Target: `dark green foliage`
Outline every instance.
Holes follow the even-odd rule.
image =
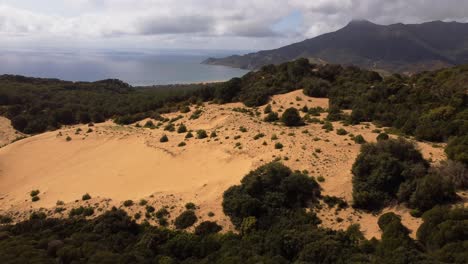
[[[197,217],[194,212],[193,210],[187,210],[182,213],[175,219],[174,224],[177,229],[185,229],[193,225],[197,221]]]
[[[332,123],[330,122],[325,122],[323,126],[322,125],[322,129],[325,129],[327,131],[333,131],[334,128]]]
[[[128,200],[124,201],[123,205],[126,207],[130,207],[134,205],[134,202],[131,200]]]
[[[33,197],[37,196],[41,193],[40,192],[39,190],[34,190],[30,192],[30,196]]]
[[[343,199],[338,197],[333,196],[329,196],[327,195],[322,198],[324,203],[328,205],[330,207],[335,207],[337,204],[338,209],[343,209],[348,207],[348,203]]]
[[[268,114],[272,112],[272,108],[270,104],[268,104],[264,109],[264,114]]]
[[[282,149],[283,148],[283,144],[279,142],[278,142],[276,143],[275,144],[275,149]]]
[[[463,207],[458,207],[453,209],[437,206],[423,214],[422,218],[424,222],[417,231],[417,238],[426,248],[431,256],[444,263],[468,263],[468,252],[466,242],[466,235],[468,216],[468,209]]]
[[[355,143],[359,144],[363,144],[367,142],[366,141],[362,135],[358,135],[356,136],[352,139],[356,142]]]
[[[8,224],[12,222],[13,220],[10,216],[0,215],[0,224]]]
[[[378,142],[379,141],[388,140],[389,138],[388,134],[384,133],[380,133],[376,138]]]
[[[283,114],[281,118],[281,121],[287,126],[291,127],[296,126],[300,126],[305,124],[300,116],[299,111],[295,108],[288,108]]]
[[[341,128],[336,131],[337,135],[347,135],[348,133],[345,129]]]
[[[441,177],[441,175],[434,173],[430,173],[425,177],[417,181],[416,187],[413,193],[411,194],[409,202],[409,207],[416,208],[423,212],[430,209],[436,205],[441,204],[447,203],[453,201],[457,198],[455,191],[454,185],[449,179]]]
[[[199,139],[203,139],[208,137],[207,132],[204,130],[198,130],[197,133],[197,138]]]
[[[465,166],[468,166],[468,135],[464,134],[466,135],[455,137],[450,140],[449,141],[445,151],[448,157],[453,160],[461,162],[465,164]],[[467,122],[466,119],[465,122]]]
[[[155,216],[159,219],[166,217],[169,215],[169,211],[165,208],[162,208],[158,210],[155,214]]]
[[[180,142],[178,145],[178,147],[183,147],[187,145],[185,142]]]
[[[160,142],[163,143],[170,141],[169,140],[167,136],[167,135],[164,134],[160,139]]]
[[[239,229],[244,218],[251,217],[256,217],[259,226],[263,227],[275,220],[276,214],[286,213],[287,209],[299,210],[304,207],[315,201],[320,194],[319,186],[314,180],[306,175],[295,173],[280,163],[271,163],[261,167],[256,170],[251,172],[243,178],[240,185],[229,188],[224,194],[223,207],[225,214],[229,216],[236,227]]]
[[[274,112],[270,112],[264,119],[265,122],[274,122],[279,120],[279,118],[278,113]]]
[[[201,223],[195,228],[195,234],[200,236],[204,236],[217,233],[222,230],[222,227],[215,222],[207,221],[205,221]]]
[[[90,200],[91,198],[91,196],[87,193],[83,195],[82,198],[83,201]]]
[[[80,206],[81,207],[71,209],[69,215],[70,217],[79,216],[83,216],[85,217],[90,216],[94,214],[94,208],[90,207],[86,207]]]
[[[323,97],[327,97],[331,86],[330,82],[327,81],[319,78],[305,78],[302,82],[303,90],[304,94],[313,97],[317,97],[321,98]]]
[[[34,196],[31,198],[32,202],[36,202],[40,200],[40,197],[38,196]]]
[[[194,203],[190,202],[186,204],[185,207],[187,210],[194,210],[196,209],[196,205]]]
[[[193,136],[192,132],[188,132],[185,137],[186,139],[193,138]]]
[[[424,223],[418,231],[418,245],[408,236],[408,232],[396,215],[386,214],[378,220],[383,232],[381,242],[375,239],[365,240],[357,225],[352,225],[345,231],[335,231],[317,226],[319,222],[313,213],[306,213],[303,209],[300,200],[314,202],[319,193],[310,196],[310,191],[317,192],[319,187],[315,184],[307,186],[311,179],[304,175],[291,172],[288,168],[277,164],[269,164],[243,178],[242,185],[230,188],[225,195],[237,193],[238,195],[225,198],[224,203],[231,205],[238,204],[247,213],[254,199],[260,210],[251,211],[258,216],[249,216],[242,219],[240,233],[216,234],[220,228],[215,222],[203,222],[195,228],[195,235],[184,231],[162,228],[168,225],[166,217],[167,211],[156,213],[161,227],[150,226],[146,223],[138,225],[124,212],[115,208],[92,220],[85,220],[82,216],[89,215],[84,207],[75,209],[73,215],[80,216],[66,219],[49,219],[44,212],[34,212],[28,221],[0,227],[0,257],[3,263],[271,263],[438,263],[467,263],[466,228],[467,215],[465,207],[452,210],[436,207],[423,215]]]
[[[353,178],[353,198],[355,207],[371,210],[378,210],[392,200],[397,198],[397,194],[402,195],[402,189],[413,184],[419,177],[423,177],[426,173],[429,165],[423,158],[420,152],[409,142],[402,139],[392,140],[380,141],[375,144],[367,144],[362,146],[360,155],[357,158],[352,168]],[[400,197],[402,201],[408,200],[408,197]]]

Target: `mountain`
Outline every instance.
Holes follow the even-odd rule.
[[[468,23],[434,21],[421,24],[408,24],[378,25],[365,20],[356,20],[351,22],[343,28],[335,32],[325,34],[277,49],[262,51],[241,56],[235,55],[224,58],[210,58],[203,62],[204,64],[228,66],[245,69],[255,70],[269,64],[277,64],[303,57],[307,58],[316,63],[331,63],[357,66],[369,69],[403,73],[412,73],[424,70],[431,70],[444,67],[468,63]]]

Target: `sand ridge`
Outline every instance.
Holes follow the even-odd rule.
[[[167,207],[171,213],[171,220],[181,212],[186,202],[193,202],[199,206],[197,213],[201,220],[216,220],[228,230],[233,228],[222,211],[221,201],[223,192],[232,185],[237,184],[247,172],[273,160],[278,160],[295,170],[307,171],[313,177],[322,177],[326,180],[321,183],[323,194],[341,197],[351,204],[352,200],[351,167],[361,147],[348,136],[338,136],[335,129],[343,128],[351,134],[362,135],[368,142],[374,142],[377,135],[373,124],[362,124],[354,126],[345,126],[338,122],[332,122],[335,130],[327,133],[319,123],[296,128],[287,128],[282,125],[263,122],[263,107],[256,109],[244,107],[240,102],[222,105],[206,104],[198,108],[203,112],[198,119],[190,119],[196,107],[191,105],[192,111],[186,114],[172,113],[163,116],[170,119],[177,119],[174,123],[176,128],[183,123],[196,136],[196,130],[203,129],[210,135],[215,130],[216,138],[195,139],[185,139],[185,134],[163,130],[167,122],[154,129],[134,126],[119,126],[109,122],[90,127],[83,125],[67,127],[19,141],[0,149],[0,213],[16,214],[15,220],[27,217],[30,211],[41,208],[54,216],[67,215],[67,211],[56,215],[54,208],[57,200],[65,201],[67,209],[84,204],[91,205],[90,201],[80,201],[81,194],[88,193],[93,197],[92,203],[101,211],[113,206],[122,207],[122,202],[128,199],[134,200],[145,199],[157,208]],[[317,213],[323,222],[322,226],[343,230],[353,223],[360,223],[366,237],[380,237],[377,222],[377,216],[349,208],[338,212],[333,209],[324,209]],[[274,96],[270,103],[274,111],[283,111],[290,107],[328,107],[328,99],[306,97],[300,89],[290,93]],[[445,158],[443,148],[429,143],[417,142],[424,155],[435,163]],[[415,231],[421,222],[409,215],[409,210],[403,207],[394,207],[382,212],[390,210],[402,215],[404,224]],[[40,201],[32,203],[28,192],[35,189],[41,190]],[[138,212],[144,213],[144,207],[135,205],[126,209],[132,215]],[[160,142],[161,135],[167,135],[170,140],[164,144]],[[283,145],[283,150],[273,147],[278,141]],[[137,122],[142,127],[148,120]],[[156,219],[147,219],[151,223],[156,223]],[[321,114],[320,119],[325,118],[326,114]],[[152,120],[154,124],[158,124],[158,120]],[[72,141],[65,140],[68,135]],[[178,145],[185,141],[185,146]]]

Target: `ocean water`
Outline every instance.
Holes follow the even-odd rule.
[[[221,81],[244,75],[248,71],[221,66],[203,65],[202,61],[209,57],[221,57],[236,53],[236,51],[200,51],[196,50],[148,51],[73,51],[41,50],[0,50],[0,74],[12,74],[45,78],[56,78],[71,81],[94,81],[112,78],[120,79],[134,86],[143,86],[161,84],[190,83]]]

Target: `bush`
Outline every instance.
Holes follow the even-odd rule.
[[[33,196],[31,200],[33,201],[31,202],[36,202],[40,200],[40,197],[38,196]]]
[[[128,200],[124,201],[123,205],[126,207],[130,207],[134,205],[134,202],[131,200]]]
[[[185,207],[187,210],[194,210],[196,209],[196,205],[194,203],[190,202],[186,204]]]
[[[156,210],[155,209],[154,207],[150,205],[146,205],[145,209],[147,213],[152,213]]]
[[[160,142],[163,143],[170,141],[169,140],[167,136],[167,135],[164,134],[160,139]]]
[[[30,196],[33,197],[37,196],[41,193],[40,192],[39,190],[34,190],[30,192]]]
[[[464,135],[464,136],[455,137],[449,140],[448,144],[445,150],[446,153],[449,158],[455,161],[457,161],[461,162],[465,164],[465,166],[468,166],[468,135]]]
[[[322,129],[324,129],[329,132],[329,131],[333,131],[334,129],[333,125],[332,124],[332,123],[327,121],[327,123],[326,121],[322,127]]]
[[[91,196],[87,193],[83,195],[82,198],[83,201],[90,200],[91,198]]]
[[[336,131],[337,135],[346,135],[349,133],[344,129],[341,128]]]
[[[185,137],[186,139],[193,138],[193,136],[192,132],[188,132]]]
[[[186,143],[184,142],[180,142],[178,145],[178,147],[182,147],[186,146]]]
[[[254,140],[257,140],[266,136],[265,135],[264,133],[260,133],[254,136]]]
[[[231,220],[236,227],[240,228],[244,219],[250,217],[256,218],[260,228],[273,221],[280,214],[285,212],[277,208],[289,209],[293,210],[307,206],[308,204],[316,201],[320,194],[320,189],[318,184],[311,178],[306,175],[298,173],[294,173],[288,168],[280,163],[274,162],[260,167],[246,175],[241,181],[241,185],[231,187],[224,193],[223,206],[223,211]]]
[[[204,130],[198,130],[197,133],[197,138],[199,139],[203,139],[208,137],[207,132]]]
[[[264,109],[264,114],[270,114],[272,112],[272,108],[270,104],[268,104]]]
[[[69,136],[67,136],[66,139],[67,142],[71,141],[73,139]]]
[[[377,141],[389,140],[389,135],[385,133],[381,133],[376,137]]]
[[[144,199],[142,199],[139,201],[139,205],[142,206],[143,206],[147,205],[148,201]]]
[[[216,138],[217,136],[217,135],[216,131],[212,131],[210,135],[210,138]]]
[[[454,188],[453,184],[448,179],[444,178],[439,175],[434,173],[430,173],[425,177],[418,180],[415,191],[411,195],[409,201],[409,205],[411,208],[415,208],[423,212],[428,210],[435,206],[435,205],[447,203],[453,201],[457,198]]]
[[[283,146],[280,142],[276,142],[278,143],[275,143],[275,149],[282,149],[283,147]]]
[[[407,189],[410,194],[416,180],[426,175],[429,164],[423,158],[421,153],[417,150],[413,144],[403,139],[397,140],[391,140],[379,141],[375,144],[366,144],[361,147],[361,152],[358,156],[352,168],[353,178],[353,194],[354,206],[361,209],[376,210],[380,209],[391,201],[397,198],[397,192],[401,202],[409,199]]]
[[[274,112],[270,112],[264,119],[265,122],[274,122],[279,120],[279,118],[278,113]]]
[[[353,140],[354,140],[356,144],[365,144],[366,142],[366,141],[362,135],[358,135],[354,137]]]
[[[181,134],[182,133],[186,133],[187,131],[187,127],[183,124],[182,124],[178,127],[177,132],[177,133]]]
[[[159,219],[166,217],[169,215],[169,211],[165,208],[162,208],[158,210],[155,214],[155,216]]]
[[[193,210],[188,210],[186,211],[185,211],[180,215],[176,218],[174,223],[176,228],[179,229],[185,229],[193,225],[197,220],[197,218]]]
[[[215,222],[207,221],[205,221],[201,223],[195,228],[195,234],[200,236],[204,236],[217,233],[222,230],[222,227]]]
[[[281,120],[285,125],[289,127],[300,126],[304,125],[304,123],[301,117],[300,116],[299,111],[295,108],[288,108],[283,114],[281,118]]]

